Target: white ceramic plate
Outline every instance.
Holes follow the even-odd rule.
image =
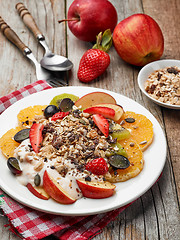
[[[140,88],[143,93],[144,94],[150,99],[157,104],[164,107],[174,109],[180,109],[180,105],[174,105],[163,103],[153,98],[146,92],[144,88],[146,80],[147,80],[149,75],[156,70],[168,67],[171,67],[176,66],[180,68],[180,61],[178,60],[157,60],[159,61],[155,61],[144,66],[140,71],[138,75],[138,84]]]
[[[166,140],[162,130],[159,124],[152,114],[143,107],[134,101],[126,97],[116,93],[96,88],[84,87],[64,87],[60,88],[56,88],[33,94],[17,102],[7,109],[0,117],[0,137],[8,130],[16,126],[17,124],[17,113],[22,109],[31,105],[44,104],[49,104],[50,100],[55,96],[62,93],[71,93],[78,96],[82,96],[90,92],[99,91],[105,92],[111,94],[116,99],[117,103],[123,106],[125,111],[130,110],[147,116],[152,121],[154,128],[154,139],[151,145],[144,153],[145,164],[142,172],[136,177],[125,182],[116,184],[116,194],[109,198],[105,199],[93,199],[83,198],[70,205],[65,205],[59,204],[51,199],[49,200],[43,200],[39,199],[29,192],[27,188],[19,183],[9,170],[6,164],[7,161],[4,156],[0,153],[0,187],[10,196],[21,203],[34,209],[40,210],[49,213],[64,215],[87,215],[105,212],[112,210],[125,205],[136,199],[146,192],[156,181],[163,169],[166,158]]]

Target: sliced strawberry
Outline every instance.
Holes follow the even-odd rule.
[[[108,118],[113,119],[115,115],[115,110],[111,108],[107,107],[96,106],[94,107],[90,107],[85,109],[84,111],[85,113],[94,114],[100,114],[106,118]]]
[[[109,124],[107,119],[103,116],[99,114],[94,114],[93,116],[93,120],[96,125],[105,136],[108,137],[109,133]]]
[[[31,128],[29,134],[30,142],[32,147],[34,151],[34,152],[38,153],[41,147],[43,139],[42,132],[42,131],[44,127],[44,125],[43,124],[35,123],[31,126]]]
[[[70,113],[68,112],[58,112],[54,114],[51,119],[53,121],[55,121],[59,119],[62,119]]]

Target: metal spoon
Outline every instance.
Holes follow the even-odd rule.
[[[25,24],[32,32],[37,39],[39,43],[43,46],[45,50],[45,54],[43,58],[42,58],[40,62],[41,66],[49,70],[54,71],[64,71],[69,70],[73,67],[73,63],[70,60],[63,56],[57,55],[51,52],[45,40],[45,38],[37,26],[33,18],[27,8],[25,7],[23,3],[17,3],[16,6],[16,8],[20,16]]]

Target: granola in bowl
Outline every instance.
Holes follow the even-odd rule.
[[[168,67],[154,71],[155,72],[151,73],[145,83],[145,91],[152,97],[156,100],[160,101],[161,102],[173,105],[180,105],[180,68],[179,68],[175,66],[171,67]]]

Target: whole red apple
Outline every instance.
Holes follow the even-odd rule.
[[[69,28],[74,35],[81,40],[91,42],[96,40],[96,35],[97,37],[98,33],[103,32],[107,29],[110,29],[112,33],[117,23],[117,13],[115,7],[107,0],[74,0],[72,4],[70,6],[68,12],[68,24]]]
[[[115,28],[113,34],[113,42],[116,50],[120,57],[125,61],[131,64],[138,66],[143,66],[150,62],[160,59],[163,53],[164,47],[164,40],[162,32],[159,26],[154,19],[149,16],[145,14],[135,14],[120,22]]]

